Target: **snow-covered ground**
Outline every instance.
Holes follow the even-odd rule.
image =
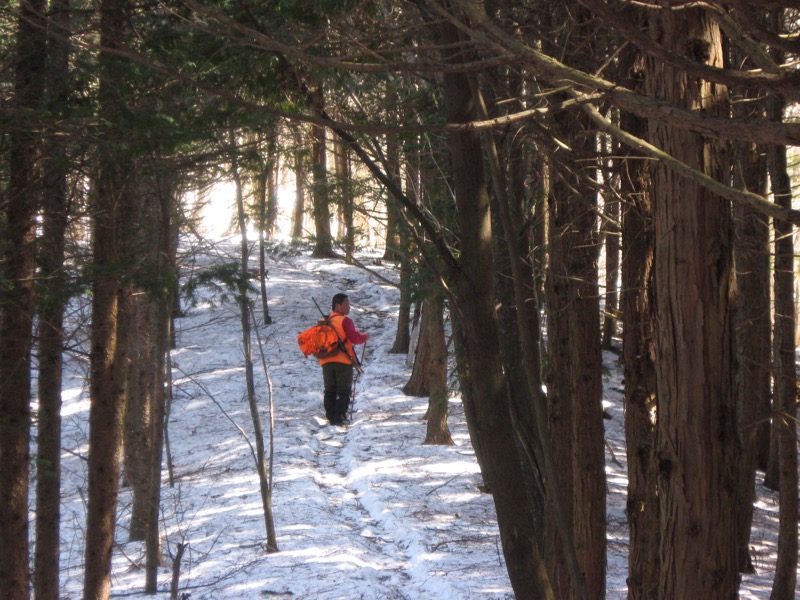
[[[162,496],[165,565],[159,575],[159,598],[169,597],[172,560],[178,544],[187,544],[180,568],[179,597],[195,600],[282,598],[318,600],[351,599],[488,600],[513,598],[502,556],[491,496],[479,492],[481,481],[458,397],[451,398],[449,423],[455,446],[424,446],[426,398],[406,397],[401,390],[411,374],[403,355],[388,354],[395,336],[398,291],[363,269],[332,260],[312,260],[307,256],[281,252],[270,257],[268,287],[271,324],[260,328],[269,381],[256,354],[256,375],[262,422],[268,429],[270,386],[274,403],[274,512],[279,552],[267,555],[265,523],[256,471],[249,444],[255,444],[245,392],[240,323],[236,303],[201,302],[176,323],[177,347],[172,354],[174,393],[168,433],[175,478],[173,487],[165,484]],[[334,292],[349,293],[356,327],[371,334],[365,353],[365,374],[359,379],[352,425],[348,429],[326,426],[322,409],[321,371],[314,358],[304,359],[296,344],[296,335],[319,317],[312,296],[327,310]],[[62,520],[62,599],[82,597],[88,404],[85,369],[72,369],[65,391]],[[620,370],[615,353],[605,354],[605,405],[613,418],[607,422],[608,522],[608,599],[626,597],[627,529],[624,511],[626,481]],[[741,598],[768,599],[774,560],[777,506],[775,496],[761,489],[753,541],[757,574],[744,579]],[[144,599],[144,545],[126,541],[131,495],[123,489],[119,505],[118,547],[114,554],[112,596]],[[398,279],[390,265],[368,265],[383,276]]]

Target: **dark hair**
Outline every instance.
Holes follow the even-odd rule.
[[[338,293],[333,296],[332,303],[332,310],[335,310],[335,307],[340,304],[344,302],[348,297],[346,294],[342,293]]]

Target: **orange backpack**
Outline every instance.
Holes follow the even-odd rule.
[[[306,358],[311,355],[318,359],[326,358],[334,355],[341,351],[341,342],[336,332],[332,326],[323,319],[318,322],[317,324],[302,332],[297,337],[298,345]]]

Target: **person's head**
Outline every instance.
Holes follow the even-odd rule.
[[[333,296],[332,303],[332,310],[340,313],[346,315],[349,311],[349,299],[347,295],[343,293],[338,293]]]

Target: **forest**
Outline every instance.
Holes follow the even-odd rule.
[[[62,384],[65,356],[85,359],[89,401],[83,598],[108,599],[121,479],[135,490],[131,533],[147,544],[147,591],[153,593],[162,556],[159,513],[174,324],[192,290],[182,273],[181,240],[194,231],[204,194],[222,180],[234,186],[234,210],[225,217],[239,233],[239,257],[197,277],[226,288],[239,307],[244,368],[267,531],[266,552],[278,551],[272,530],[269,431],[262,431],[253,380],[258,358],[252,340],[270,330],[268,245],[280,236],[311,245],[311,257],[357,263],[363,246],[378,243],[399,274],[400,303],[393,352],[407,353],[419,306],[423,314],[414,381],[429,397],[426,443],[447,444],[448,387],[457,386],[481,476],[494,504],[503,558],[514,595],[521,599],[598,599],[606,597],[606,490],[602,353],[620,341],[628,481],[626,512],[629,530],[628,597],[634,599],[737,598],[742,573],[752,570],[751,541],[756,478],[779,496],[779,538],[771,599],[795,599],[798,567],[798,476],[795,278],[792,149],[800,143],[800,127],[791,112],[799,96],[800,10],[795,1],[465,0],[273,0],[19,0],[0,6],[0,541],[0,594],[4,600],[58,598],[62,436]],[[288,178],[294,183],[290,224],[280,224],[278,206]],[[445,316],[452,344],[442,342]],[[451,352],[455,378],[444,367]]]

